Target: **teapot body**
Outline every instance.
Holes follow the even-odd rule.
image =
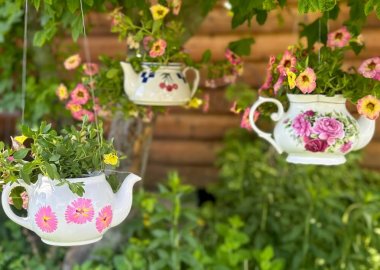
[[[126,65],[131,65],[128,63],[122,63],[125,78],[124,83],[124,89],[130,100],[136,104],[156,106],[168,106],[183,105],[190,101],[197,90],[199,82],[199,73],[196,69],[188,67],[182,70],[182,65],[178,63],[170,63],[167,65],[159,65],[152,63],[143,63],[143,69],[139,74],[134,74],[134,71],[130,67],[126,68]],[[195,73],[195,79],[192,88],[190,86],[186,78],[186,74],[189,70],[193,70]]]
[[[329,97],[322,95],[292,95],[288,94],[289,104],[288,112],[284,112],[281,103],[274,99],[261,98],[252,108],[250,114],[250,121],[253,128],[260,136],[266,139],[273,144],[280,153],[285,152],[288,154],[287,161],[292,163],[303,164],[334,165],[342,164],[346,161],[345,155],[351,151],[362,147],[368,143],[374,132],[374,121],[363,130],[357,120],[351,116],[346,107],[346,99],[339,95]],[[278,121],[274,128],[273,139],[270,134],[260,131],[255,124],[251,116],[259,105],[265,102],[275,102],[280,109],[279,113],[272,114],[272,119]],[[360,133],[366,133],[366,143],[360,141]]]
[[[35,232],[46,244],[61,246],[71,246],[87,244],[95,242],[101,239],[104,234],[111,226],[112,221],[114,217],[114,209],[113,202],[115,196],[110,186],[106,180],[104,174],[100,174],[95,176],[67,180],[71,182],[83,182],[85,191],[82,198],[73,193],[66,184],[59,186],[57,181],[41,176],[34,186],[30,186],[24,185],[27,191],[29,198],[27,218],[21,218],[8,211],[12,211],[6,201],[10,191],[13,187],[9,186],[5,188],[4,192],[9,193],[2,195],[2,201],[3,207],[7,215],[15,222]]]

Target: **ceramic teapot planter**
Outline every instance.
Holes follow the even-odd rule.
[[[153,71],[151,67],[158,65],[154,63],[142,63],[143,71],[136,73],[133,69],[131,63],[121,62],[121,64],[124,74],[124,89],[130,100],[136,104],[156,106],[173,106],[186,104],[194,95],[198,89],[199,81],[199,71],[191,67],[187,67],[182,70],[182,65],[179,63],[171,63],[168,65],[161,65],[158,69]],[[193,70],[195,74],[195,79],[191,89],[186,79],[186,75],[189,70]]]
[[[58,182],[50,179],[47,177],[40,176],[37,182],[33,185],[19,184],[6,185],[2,194],[2,206],[7,216],[16,223],[34,232],[41,237],[42,241],[50,245],[63,246],[71,246],[89,244],[100,240],[106,231],[110,228],[118,225],[127,217],[130,211],[132,203],[132,189],[134,184],[142,178],[131,173],[124,181],[118,192],[114,194],[103,173],[93,176],[84,178],[66,179],[72,182],[83,182],[85,191],[83,197],[80,197],[71,192],[67,184],[58,186]],[[18,216],[13,213],[8,202],[8,198],[12,189],[20,185],[25,187],[29,197],[28,212],[28,216],[24,218]]]
[[[250,123],[254,131],[260,136],[272,144],[279,153],[285,152],[288,153],[287,161],[292,163],[303,164],[334,165],[342,164],[346,162],[345,155],[350,151],[360,149],[367,145],[373,137],[375,129],[375,120],[371,120],[363,116],[358,120],[354,119],[349,113],[346,108],[346,99],[339,95],[333,97],[329,97],[322,95],[295,95],[287,94],[290,104],[289,110],[286,113],[281,103],[277,99],[260,97],[257,101],[251,108],[249,117]],[[278,121],[274,130],[273,136],[260,130],[253,121],[255,112],[260,105],[267,102],[272,102],[276,104],[278,108],[278,112],[271,115],[272,121]]]

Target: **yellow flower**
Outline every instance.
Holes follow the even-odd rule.
[[[287,68],[286,73],[288,78],[288,82],[290,89],[293,89],[296,85],[296,74],[288,69]]]
[[[61,83],[58,87],[56,91],[56,94],[61,101],[68,99],[68,94],[67,87],[63,84]]]
[[[363,115],[372,120],[376,120],[379,116],[380,112],[380,100],[373,96],[369,95],[358,100],[357,107],[359,114]]]
[[[192,98],[185,107],[188,108],[192,108],[197,109],[203,104],[203,100],[198,98]]]
[[[21,145],[23,144],[28,137],[27,137],[23,135],[22,136],[18,136],[14,137],[14,140]]]
[[[151,12],[154,20],[158,20],[162,19],[168,14],[169,10],[168,8],[159,4],[157,4],[152,6],[151,5],[150,10]]]
[[[116,154],[112,153],[108,154],[105,154],[103,157],[103,159],[104,163],[109,165],[116,166],[118,163],[118,158]]]

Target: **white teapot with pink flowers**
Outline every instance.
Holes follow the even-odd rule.
[[[358,120],[352,117],[346,108],[346,99],[339,95],[333,97],[329,97],[322,95],[297,95],[287,94],[290,105],[288,111],[284,113],[284,107],[277,99],[261,97],[255,102],[250,110],[249,117],[250,124],[255,132],[260,136],[272,144],[279,153],[285,152],[288,154],[287,161],[292,163],[303,164],[334,165],[345,163],[346,160],[345,155],[352,151],[360,149],[367,145],[370,141],[374,134],[375,128],[375,121],[363,116]],[[268,102],[272,102],[278,106],[278,112],[271,115],[272,120],[277,121],[272,138],[272,134],[261,131],[257,126],[254,120],[255,113],[260,105]]]

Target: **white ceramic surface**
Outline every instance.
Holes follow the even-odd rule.
[[[66,179],[72,182],[83,182],[85,191],[84,195],[80,197],[72,193],[67,185],[57,186],[58,182],[52,180],[47,177],[40,176],[37,182],[33,185],[19,184],[9,184],[5,186],[2,195],[2,206],[7,216],[16,223],[28,229],[33,231],[40,236],[42,241],[50,245],[65,246],[71,246],[89,244],[100,240],[106,231],[110,228],[118,225],[127,217],[130,211],[132,203],[132,189],[134,184],[142,178],[133,174],[128,175],[124,181],[118,192],[114,194],[103,173],[98,175],[84,178]],[[25,187],[29,198],[28,210],[28,216],[25,218],[15,215],[11,209],[8,200],[11,190],[17,186],[21,186]]]
[[[194,95],[198,89],[199,81],[199,71],[191,67],[187,67],[182,70],[181,64],[175,63],[160,66],[157,70],[152,71],[151,67],[156,64],[150,63],[143,63],[143,71],[136,73],[133,69],[130,63],[120,62],[124,73],[124,89],[130,100],[136,104],[156,106],[173,106],[186,104]],[[191,90],[186,77],[187,72],[191,70],[195,73],[195,77]]]
[[[347,110],[346,105],[346,99],[339,95],[333,97],[329,97],[322,95],[295,95],[287,94],[290,105],[288,112],[284,112],[284,108],[278,100],[271,98],[260,97],[253,105],[250,110],[249,119],[251,125],[254,131],[260,136],[272,144],[279,153],[285,152],[288,153],[287,161],[292,163],[303,164],[334,165],[342,164],[346,161],[345,155],[351,151],[360,149],[367,145],[373,137],[375,130],[375,121],[362,116],[357,120],[352,117]],[[254,121],[254,113],[260,105],[267,102],[273,102],[278,108],[278,112],[271,115],[272,120],[278,122],[275,127],[273,135],[262,131],[257,127]]]

